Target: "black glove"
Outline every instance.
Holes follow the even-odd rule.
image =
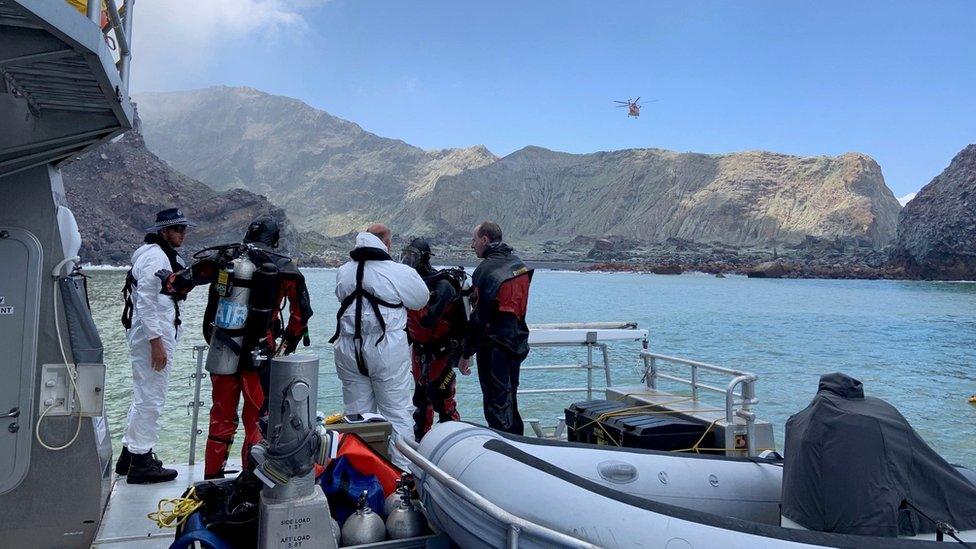
[[[284,346],[283,354],[287,355],[293,353],[297,348],[299,341],[301,341],[301,336],[294,336],[290,334],[285,333],[282,338]]]
[[[161,280],[162,285],[160,293],[171,296],[176,293],[171,280],[175,275],[169,269],[160,269],[154,275]]]

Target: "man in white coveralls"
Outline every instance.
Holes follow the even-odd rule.
[[[406,334],[407,310],[419,310],[427,304],[430,291],[415,269],[392,260],[389,254],[392,244],[390,231],[384,224],[376,223],[357,235],[355,248],[349,253],[352,260],[341,266],[338,272],[335,293],[340,302],[337,318],[337,331],[330,341],[334,343],[336,371],[342,383],[345,414],[358,414],[378,412],[390,422],[398,436],[409,438],[413,436],[411,353]],[[409,463],[390,443],[391,460],[404,470]]]
[[[133,384],[132,403],[128,413],[122,453],[116,465],[116,474],[127,475],[127,481],[132,484],[144,484],[169,481],[176,478],[178,471],[164,468],[152,451],[159,439],[160,419],[165,402],[165,396],[173,366],[175,347],[180,334],[179,304],[175,298],[160,293],[162,280],[155,275],[160,270],[177,272],[187,266],[176,250],[182,245],[187,228],[193,225],[177,207],[157,212],[155,224],[148,229],[143,244],[133,253],[131,269],[127,275],[123,294],[125,301],[122,322],[125,327],[132,362]]]

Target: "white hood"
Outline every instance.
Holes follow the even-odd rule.
[[[379,237],[371,233],[366,232],[362,232],[356,235],[356,248],[362,248],[367,247],[380,249],[384,251],[389,252],[386,246]]]

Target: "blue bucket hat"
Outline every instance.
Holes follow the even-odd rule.
[[[180,208],[170,208],[161,211],[156,214],[155,224],[146,228],[146,232],[157,232],[162,229],[167,227],[179,225],[185,225],[189,227],[194,227],[197,225],[186,217]]]

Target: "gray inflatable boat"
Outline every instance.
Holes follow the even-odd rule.
[[[908,539],[828,533],[779,526],[782,485],[782,461],[687,454],[596,446],[514,436],[458,421],[437,425],[411,454],[422,500],[431,521],[462,547],[550,547],[554,546],[678,548],[831,547],[887,548],[932,546],[946,548],[920,538]],[[563,533],[566,539],[534,534],[524,524],[540,527],[535,531]],[[500,509],[522,520],[500,520],[489,508]],[[976,531],[956,533],[963,541],[976,541]]]

